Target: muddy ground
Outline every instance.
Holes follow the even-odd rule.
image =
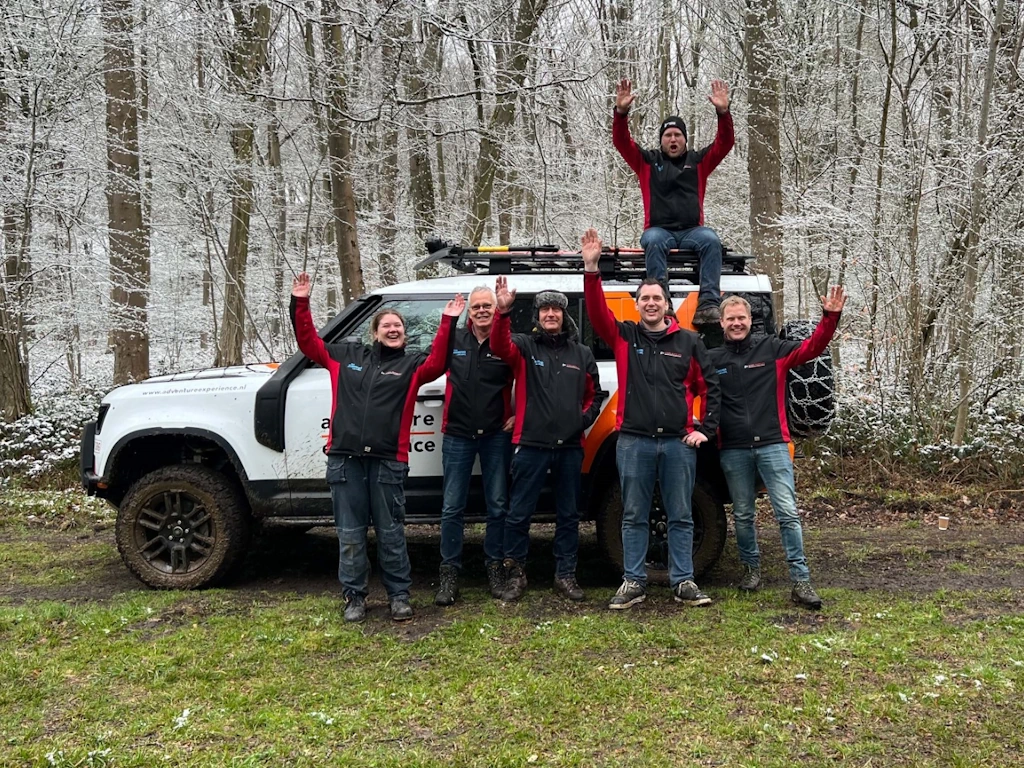
[[[820,589],[878,590],[898,594],[977,591],[993,596],[978,602],[982,613],[1024,614],[1024,516],[1011,509],[994,514],[954,514],[948,530],[938,530],[936,513],[843,505],[822,502],[805,511],[805,543],[814,583]],[[0,547],[24,543],[58,552],[61,563],[89,562],[89,577],[57,585],[25,584],[10,567],[0,580],[0,603],[16,604],[28,600],[55,600],[75,603],[104,602],[124,593],[146,589],[123,567],[114,545],[113,528],[0,530]],[[337,545],[332,529],[320,528],[304,533],[276,527],[257,539],[241,573],[227,587],[227,593],[243,606],[296,595],[340,595],[336,579]],[[538,615],[600,611],[619,583],[620,573],[602,559],[592,524],[583,524],[578,577],[588,596],[584,603],[572,606],[551,593],[553,525],[534,526],[528,573],[532,598],[512,609]],[[411,639],[451,620],[450,611],[431,605],[439,562],[437,527],[417,526],[408,529],[417,617],[413,625],[396,632]],[[778,531],[766,510],[760,517],[761,539],[765,588],[778,594],[781,618],[809,624],[842,620],[827,613],[807,614],[788,605],[787,576]],[[467,532],[464,577],[465,598],[471,603],[489,600],[483,566],[482,526],[472,526]],[[732,595],[740,570],[731,531],[722,560],[699,582],[714,598]],[[372,624],[388,625],[383,591],[374,578],[369,601]],[[652,588],[652,599],[640,609],[657,612],[675,609],[666,588]],[[201,613],[204,600],[192,606]]]

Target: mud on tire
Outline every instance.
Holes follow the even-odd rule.
[[[727,536],[727,526],[724,507],[707,487],[699,480],[695,485],[692,501],[692,511],[694,523],[694,536],[693,559],[695,578],[700,578],[712,568],[721,556]],[[597,538],[608,559],[621,571],[623,564],[623,556],[621,532],[622,504],[620,484],[617,479],[605,490],[596,512]],[[661,506],[660,493],[656,488],[651,514],[651,529],[647,561],[648,584],[669,585],[667,546],[663,531],[664,513]]]
[[[118,549],[125,564],[134,575],[149,586],[162,589],[195,589],[211,586],[226,578],[242,562],[250,537],[250,521],[248,505],[239,488],[222,474],[206,467],[190,465],[177,465],[159,469],[143,477],[131,486],[122,501],[117,518],[115,532]]]

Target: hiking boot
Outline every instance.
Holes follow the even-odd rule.
[[[700,304],[694,314],[691,321],[692,325],[696,327],[705,326],[712,326],[719,323],[721,316],[720,309],[718,305],[712,303]]]
[[[414,613],[407,596],[401,596],[390,599],[390,606],[391,618],[397,622],[407,621],[413,618]]]
[[[673,587],[673,592],[675,601],[691,606],[706,606],[712,603],[712,599],[701,591],[694,581],[690,580],[685,580]]]
[[[460,593],[458,585],[459,575],[459,569],[452,565],[441,565],[439,573],[439,587],[434,600],[436,606],[449,606],[454,604]]]
[[[504,560],[504,567],[506,575],[505,589],[501,595],[501,599],[508,602],[515,601],[521,598],[527,586],[527,579],[522,565],[516,561],[511,559]]]
[[[799,581],[794,583],[791,595],[792,601],[800,605],[813,610],[819,610],[822,606],[822,601],[811,585],[809,581]]]
[[[365,618],[366,614],[365,597],[357,595],[347,596],[343,615],[345,622],[355,623],[362,622]]]
[[[628,610],[633,606],[644,601],[646,597],[645,586],[639,582],[625,579],[622,584],[608,604],[608,608],[612,610]]]
[[[500,599],[506,588],[506,575],[504,566],[501,561],[491,561],[486,563],[486,569],[490,592],[491,596],[496,599]]]
[[[555,592],[572,601],[577,602],[583,601],[585,597],[584,592],[578,584],[575,575],[571,575],[564,577],[557,577],[554,579],[553,586]]]
[[[743,591],[755,591],[760,587],[761,577],[759,568],[753,567],[748,565],[744,565],[744,575],[739,584],[738,588]]]

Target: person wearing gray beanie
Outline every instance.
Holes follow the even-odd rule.
[[[515,415],[509,510],[504,534],[504,561],[507,585],[502,600],[517,601],[526,589],[525,563],[528,554],[530,522],[550,470],[554,495],[556,522],[553,547],[555,559],[554,590],[572,602],[585,599],[575,575],[579,542],[579,501],[584,431],[596,421],[607,393],[601,390],[597,364],[590,347],[577,341],[576,326],[570,315],[568,298],[557,290],[542,291],[534,298],[535,326],[531,334],[512,334],[510,315],[516,291],[508,289],[507,278],[498,277],[495,290],[498,310],[491,336],[491,350],[510,366],[515,376]]]

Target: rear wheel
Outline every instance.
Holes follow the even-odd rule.
[[[120,506],[115,529],[118,549],[125,564],[134,575],[149,586],[164,589],[191,589],[208,587],[225,578],[243,559],[250,538],[250,522],[247,504],[239,489],[223,475],[207,467],[180,465],[159,469],[138,480],[127,492]]]
[[[699,482],[695,485],[691,506],[694,524],[693,559],[695,577],[699,578],[706,574],[718,560],[724,548],[727,532],[724,507],[703,483]],[[605,492],[596,514],[598,539],[608,558],[621,571],[623,563],[621,528],[623,510],[620,485],[617,478]],[[669,585],[668,559],[667,516],[658,488],[656,488],[651,510],[649,542],[646,562],[648,583]]]

